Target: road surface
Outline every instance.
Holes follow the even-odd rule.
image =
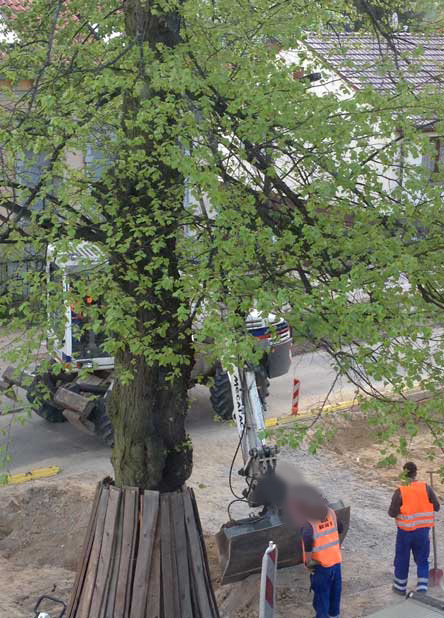
[[[29,417],[25,414],[13,414],[0,418],[0,448],[8,448],[11,459],[8,470],[12,473],[25,472],[35,468],[57,465],[61,467],[63,475],[89,475],[93,469],[99,477],[111,473],[110,456],[110,449],[105,447],[94,437],[81,433],[68,423],[50,424],[33,414]],[[287,375],[271,381],[267,415],[272,416],[289,415],[291,406],[292,382],[294,377],[301,379],[301,392],[300,405],[301,409],[323,402],[335,379],[335,371],[330,367],[328,355],[319,351],[293,357],[291,370]],[[191,390],[192,403],[188,421],[188,427],[195,446],[195,457],[205,462],[207,448],[211,443],[229,451],[236,445],[236,430],[231,424],[218,422],[213,418],[208,389],[198,386]],[[329,398],[330,403],[352,398],[355,390],[354,386],[342,380],[337,383]]]

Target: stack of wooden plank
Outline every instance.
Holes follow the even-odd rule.
[[[61,409],[66,419],[78,429],[91,434],[95,434],[94,424],[88,418],[93,411],[96,404],[95,397],[106,393],[108,386],[107,380],[98,376],[91,374],[85,379],[78,377],[72,382],[68,388],[60,386],[53,395],[52,404]]]
[[[203,536],[193,490],[188,488],[172,493],[160,494],[154,491],[143,491],[133,487],[116,488],[108,478],[98,485],[81,561],[73,589],[67,613],[67,618],[220,618],[211,582]]]
[[[52,391],[41,379],[41,389],[35,399],[40,405],[44,401],[60,411],[70,423],[83,432],[93,435],[95,431],[94,423],[88,420],[96,405],[96,397],[105,395],[110,385],[110,379],[109,372],[97,372],[103,375],[91,374],[84,377],[77,376],[68,384],[59,386]],[[0,392],[16,401],[17,397],[13,387],[17,386],[26,390],[30,389],[35,377],[24,371],[20,371],[8,366],[0,380]]]

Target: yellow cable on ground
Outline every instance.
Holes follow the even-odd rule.
[[[21,484],[30,481],[44,478],[48,478],[57,475],[61,470],[61,468],[57,466],[51,466],[51,467],[35,469],[28,472],[12,475],[8,475],[4,485],[8,485]]]

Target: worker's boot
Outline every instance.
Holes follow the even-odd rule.
[[[402,596],[405,597],[407,593],[407,591],[406,589],[404,590],[401,589],[396,587],[394,584],[392,587],[392,591],[397,594]]]
[[[427,593],[428,589],[429,578],[427,577],[420,577],[422,578],[418,578],[417,582],[416,593],[425,595]]]

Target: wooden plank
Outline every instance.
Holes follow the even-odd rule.
[[[89,374],[91,375],[81,377],[77,377],[74,383],[78,385],[80,389],[81,390],[82,390],[82,386],[97,386],[103,383],[104,379],[103,378],[93,374]]]
[[[147,604],[146,609],[145,618],[160,618],[161,614],[161,555],[160,522],[158,517],[158,524],[157,524],[150,571],[148,582]]]
[[[137,488],[134,519],[133,534],[133,538],[129,566],[129,574],[126,586],[126,593],[124,613],[125,618],[131,618],[131,608],[133,584],[136,561],[139,535],[140,531],[141,511],[140,503],[141,499],[141,491]]]
[[[183,497],[181,493],[176,493],[171,495],[170,501],[172,522],[174,530],[174,553],[176,557],[176,564],[178,576],[178,581],[180,608],[180,614],[181,618],[194,618],[193,614],[191,598],[191,590],[186,533]]]
[[[131,618],[144,618],[147,600],[148,578],[150,571],[154,542],[159,510],[159,492],[145,490],[143,496],[141,496],[142,508],[142,517],[140,529],[139,541],[137,549],[137,556],[132,593],[131,613],[130,614]]]
[[[189,491],[186,491],[183,496],[185,511],[185,517],[192,571],[192,575],[196,589],[198,602],[200,611],[203,617],[208,618],[214,616],[212,605],[209,593],[207,589],[205,567],[202,557],[200,537],[196,523],[194,511]]]
[[[18,401],[17,396],[11,384],[0,378],[0,392],[5,396],[14,401]]]
[[[98,508],[94,537],[85,579],[80,594],[80,601],[77,612],[73,613],[74,618],[88,618],[98,566],[98,561],[100,554],[102,544],[104,528],[109,496],[109,487],[102,485],[102,491],[100,496],[100,500]]]
[[[124,495],[123,491],[111,485],[110,489],[111,495],[116,492],[119,492],[120,507],[118,511],[115,533],[115,549],[112,555],[113,559],[108,580],[109,581],[108,592],[99,618],[114,618],[115,614],[115,603],[117,588],[117,583],[120,570],[120,564],[123,541],[123,501]]]
[[[68,421],[71,424],[79,430],[90,435],[95,435],[95,427],[93,423],[86,418],[83,418],[79,413],[69,409],[65,408],[62,413]]]
[[[54,396],[54,402],[61,407],[71,409],[78,413],[83,417],[87,417],[91,413],[95,406],[95,401],[63,387],[59,387]]]
[[[84,377],[77,377],[74,383],[78,388],[77,392],[82,391],[85,393],[89,393],[102,395],[105,394],[108,388],[109,384],[106,379],[97,375],[91,375]]]
[[[191,591],[191,596],[193,611],[193,618],[206,618],[201,615],[199,604],[197,586],[197,582],[196,582],[193,574],[192,563],[191,564],[192,558],[190,549],[188,546],[188,556],[190,577]],[[187,542],[188,545],[188,539]]]
[[[116,589],[115,608],[115,615],[121,618],[130,618],[129,613],[129,606],[131,589],[133,569],[132,570],[135,544],[137,535],[138,518],[138,508],[139,496],[138,489],[132,488],[124,487],[122,522],[122,545],[120,563]]]
[[[34,379],[32,375],[25,371],[18,371],[15,367],[8,366],[3,373],[3,380],[10,385],[18,386],[26,389],[33,380]]]
[[[175,580],[174,591],[174,601],[176,609],[175,611],[181,615],[180,592],[179,579],[180,575],[178,571],[178,568],[176,552],[176,543],[174,526],[173,513],[173,502],[172,502],[174,494],[170,492],[169,497],[170,521],[170,527],[171,531],[170,538],[170,542],[172,562],[172,573]],[[182,505],[182,513],[183,511],[183,503]]]
[[[203,531],[201,523],[194,491],[192,488],[187,490],[190,494],[194,512],[195,516],[195,520],[199,535],[201,539],[201,544],[202,556],[206,573],[207,579],[207,587],[210,593],[210,600],[212,601],[214,616],[217,618],[219,618],[219,612],[217,602],[212,583],[211,574],[205,542]]]
[[[82,394],[84,394],[105,395],[107,393],[108,389],[108,384],[104,384],[106,385],[82,385],[81,389],[80,389]]]
[[[180,615],[179,588],[178,590],[177,569],[174,557],[174,530],[171,519],[170,494],[163,494],[161,497],[161,518],[160,522],[161,530],[161,570],[163,597],[163,618],[175,618]]]
[[[98,483],[96,490],[93,504],[84,542],[82,553],[82,561],[77,570],[76,576],[72,590],[70,600],[67,611],[67,618],[71,618],[75,613],[80,595],[82,589],[88,566],[90,553],[94,538],[97,519],[98,508],[103,487],[102,483]]]
[[[89,614],[89,618],[97,618],[99,617],[107,595],[109,583],[109,574],[112,562],[113,552],[115,549],[115,532],[118,516],[121,498],[121,491],[111,491],[110,487],[108,503],[104,525],[103,536],[98,563],[97,576],[95,580]]]

